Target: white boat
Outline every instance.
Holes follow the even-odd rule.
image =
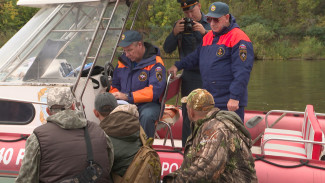
[[[92,77],[98,81],[100,76],[89,76],[96,66],[101,66],[110,71],[110,64],[118,53],[117,45],[123,30],[132,28],[140,6],[143,1],[139,0],[19,0],[17,5],[36,7],[40,8],[37,14],[16,34],[0,49],[0,182],[13,182],[19,171],[24,154],[26,138],[32,133],[35,128],[46,122],[47,114],[45,110],[47,90],[52,87],[72,87],[80,105],[78,109],[83,111],[88,120],[100,123],[93,113],[95,95],[102,89],[97,84],[92,82]],[[315,114],[311,108],[308,116],[317,116],[321,127],[315,128],[319,134],[318,141],[302,139],[302,143],[310,144],[318,150],[316,155],[311,158],[304,158],[301,166],[301,158],[270,154],[264,149],[267,139],[262,143],[257,142],[252,150],[256,160],[255,164],[258,178],[261,182],[282,182],[286,181],[303,182],[325,182],[325,163],[319,159],[321,155],[320,151],[325,145],[323,132],[325,129],[324,114]],[[183,159],[180,142],[181,137],[180,133],[182,118],[170,129],[174,141],[167,140],[167,145],[163,144],[163,139],[155,139],[154,148],[159,152],[162,166],[162,177],[180,167]],[[266,119],[275,121],[282,116],[277,110],[275,115],[267,115],[257,111],[250,111],[245,114],[245,124],[254,139],[269,126]],[[280,128],[289,127],[289,130],[299,130],[304,121],[318,122],[316,118],[304,118],[308,112],[300,112],[284,111],[290,115],[282,120]],[[247,120],[256,116],[261,116],[262,122],[250,124],[250,129]],[[280,165],[285,165],[279,168],[265,162],[264,160]],[[158,130],[159,137],[164,137],[166,132]],[[91,70],[82,77],[80,70],[87,70]],[[104,78],[109,79],[108,73]],[[295,167],[299,163],[299,167]]]
[[[85,108],[81,108],[88,120],[100,123],[93,113],[94,98],[101,88],[97,89],[90,79],[90,75],[81,76],[80,70],[90,69],[91,72],[96,66],[108,67],[117,53],[117,44],[129,19],[129,28],[132,28],[141,1],[136,3],[132,0],[20,0],[17,4],[23,6],[27,6],[40,8],[36,15],[9,40],[0,50],[0,177],[17,177],[25,149],[25,141],[27,136],[32,133],[35,128],[43,124],[47,116],[46,110],[46,99],[48,87],[72,87],[79,102],[83,104]],[[130,18],[132,9],[134,18]]]

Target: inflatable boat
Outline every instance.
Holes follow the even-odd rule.
[[[19,171],[24,154],[26,140],[36,127],[46,123],[46,102],[47,90],[52,87],[72,87],[78,101],[81,110],[88,120],[100,123],[93,113],[95,96],[105,88],[101,78],[109,80],[112,62],[120,52],[116,46],[123,31],[132,28],[140,7],[143,1],[137,0],[19,0],[17,5],[41,8],[37,14],[16,34],[0,49],[0,182],[13,182]],[[245,111],[245,126],[250,132],[255,143],[252,149],[259,182],[325,182],[325,162],[321,160],[323,156],[325,121],[324,114],[315,113],[312,105],[307,105],[305,112],[272,110],[268,112],[252,111]],[[161,177],[180,168],[183,158],[183,150],[181,146],[181,136],[182,120],[180,108],[176,106],[172,110],[171,123],[162,120],[165,109],[156,125],[162,127],[157,131],[153,146],[158,152],[161,159],[162,171]],[[173,95],[173,90],[166,90],[164,96]],[[104,72],[94,74],[98,67],[104,68]],[[169,80],[179,86],[179,79]],[[162,100],[167,101],[163,96]]]

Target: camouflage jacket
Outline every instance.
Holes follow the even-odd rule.
[[[198,120],[192,124],[196,124],[192,129],[192,134],[188,139],[185,148],[184,160],[180,169],[164,177],[164,182],[237,182],[257,182],[256,172],[254,168],[254,160],[250,149],[251,145],[251,141],[250,134],[240,122],[240,118],[233,112],[225,111],[220,111],[216,108],[210,111],[205,119]]]
[[[15,182],[18,183],[34,183],[39,182],[39,171],[41,154],[40,150],[40,146],[36,136],[33,132],[28,138],[25,145],[25,152],[21,167],[17,178]],[[77,111],[69,110],[65,110],[48,117],[47,120],[55,123],[62,128],[67,129],[74,129],[86,127],[87,121],[85,118],[81,117],[81,113]],[[107,136],[108,151],[108,155],[111,168],[113,164],[113,159],[114,155],[112,142],[108,136]]]

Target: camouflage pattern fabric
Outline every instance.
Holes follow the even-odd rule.
[[[182,98],[181,101],[183,103],[187,103],[189,107],[197,111],[208,111],[214,108],[215,103],[214,100],[213,96],[206,90],[204,89],[195,89],[187,96]]]
[[[234,182],[253,183],[257,182],[256,172],[254,168],[254,160],[250,149],[251,145],[251,140],[246,134],[245,129],[237,128],[234,122],[240,119],[234,112],[225,111],[221,111],[217,108],[214,108],[208,113],[207,118],[194,122],[195,125],[191,136],[189,137],[185,147],[185,151],[184,160],[180,169],[164,177],[164,182]]]
[[[47,99],[47,103],[49,108],[50,108],[54,105],[62,106],[66,109],[70,108],[73,103],[75,99],[75,98],[72,93],[70,88],[68,87],[53,87],[55,88],[51,88],[48,90]]]

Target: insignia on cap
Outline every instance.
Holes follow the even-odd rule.
[[[121,38],[123,41],[125,39],[125,35],[123,34]]]
[[[214,5],[211,6],[211,11],[215,11],[216,10],[216,6]]]

